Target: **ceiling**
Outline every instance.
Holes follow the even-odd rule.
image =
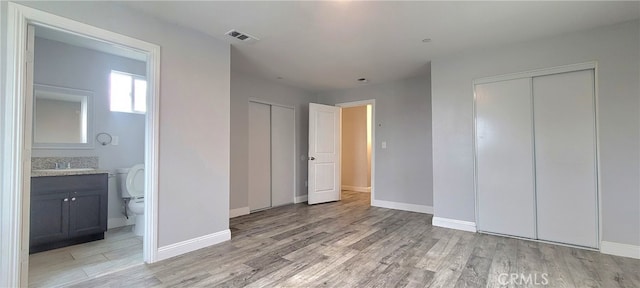
[[[325,1],[280,2],[270,1],[246,2],[217,2],[145,1],[125,4],[159,18],[203,32],[233,45],[232,69],[261,76],[312,91],[348,88],[363,85],[355,80],[364,76],[372,83],[391,81],[414,75],[423,69],[430,60],[470,50],[493,47],[628,21],[640,17],[640,2],[587,1],[551,2],[393,2]],[[243,43],[223,34],[232,29],[250,34],[261,39],[253,43]],[[421,42],[429,37],[432,42]]]

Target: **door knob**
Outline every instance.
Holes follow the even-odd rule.
[[[71,201],[76,201],[76,198],[74,197],[72,197]]]
[[[64,202],[68,202],[69,199],[68,198],[64,198],[63,200]]]
[[[315,157],[311,156],[310,158],[309,156],[309,160],[315,160]]]

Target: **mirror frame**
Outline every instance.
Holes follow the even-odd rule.
[[[36,116],[36,102],[39,90],[41,91],[58,94],[65,94],[77,96],[84,96],[86,100],[82,103],[83,111],[86,115],[86,121],[85,125],[86,129],[86,143],[41,143],[35,142],[35,138],[36,128],[33,129],[33,137],[34,141],[32,144],[32,149],[93,149],[95,141],[94,140],[93,124],[94,112],[93,97],[94,93],[92,91],[68,88],[50,85],[38,84],[34,84],[33,116],[34,120]]]

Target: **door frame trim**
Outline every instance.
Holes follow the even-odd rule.
[[[472,123],[473,131],[472,135],[473,155],[474,193],[476,228],[481,220],[478,218],[479,212],[477,188],[477,155],[478,149],[476,141],[477,129],[477,99],[475,89],[475,85],[525,78],[531,78],[550,75],[588,70],[594,70],[594,115],[595,121],[594,125],[595,145],[595,166],[596,174],[595,178],[596,182],[596,214],[598,230],[596,234],[598,238],[596,250],[600,251],[603,239],[602,214],[601,179],[600,146],[599,95],[599,83],[598,78],[599,70],[597,61],[586,62],[545,68],[519,72],[480,78],[472,80],[473,102],[473,112]],[[537,225],[536,227],[536,238],[537,236]],[[537,239],[528,239],[537,241]]]
[[[525,78],[530,78],[549,75],[579,71],[583,70],[596,69],[598,65],[596,61],[590,61],[592,62],[587,62],[551,67],[519,72],[487,77],[478,78],[473,80],[473,87],[477,84],[481,84],[497,82],[516,79]]]
[[[370,205],[373,206],[375,199],[375,173],[376,138],[375,139],[376,131],[375,126],[376,112],[375,99],[370,99],[366,100],[356,101],[350,102],[346,102],[335,104],[335,106],[343,108],[356,107],[362,106],[371,105],[371,140],[372,144],[371,151],[371,176]],[[341,147],[342,145],[342,137],[341,139]],[[341,125],[342,128],[342,122]],[[342,158],[342,152],[341,155]]]
[[[17,287],[27,286],[28,278],[28,263],[29,251],[28,246],[29,214],[28,191],[26,181],[30,180],[31,144],[24,140],[26,133],[30,133],[32,128],[25,117],[29,116],[32,108],[32,93],[26,93],[25,86],[28,80],[25,76],[25,64],[29,56],[25,51],[28,24],[32,24],[42,26],[117,45],[143,53],[147,55],[148,107],[145,126],[145,164],[147,168],[145,172],[145,195],[149,201],[145,205],[145,236],[143,242],[144,262],[151,263],[157,261],[158,245],[157,233],[158,219],[158,153],[160,66],[160,46],[50,13],[11,2],[8,3],[6,92],[3,99],[5,104],[2,108],[4,114],[2,142],[3,146],[1,153],[4,160],[0,169],[2,180],[2,190],[0,195],[2,199],[2,221],[0,225],[0,249],[6,253],[0,260],[0,286]]]

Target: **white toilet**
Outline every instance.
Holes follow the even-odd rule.
[[[135,224],[133,229],[136,236],[144,236],[144,173],[144,164],[138,164],[130,168],[117,169],[120,192],[123,199],[128,199],[128,209],[130,213],[135,215]]]

